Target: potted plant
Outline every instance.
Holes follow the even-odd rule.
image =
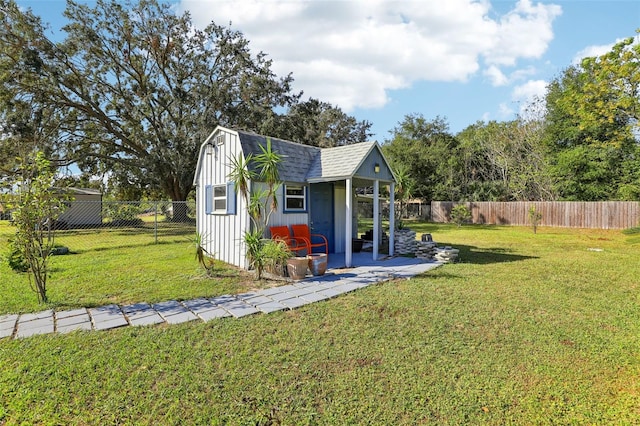
[[[289,248],[285,242],[281,240],[268,239],[263,242],[262,252],[264,259],[264,267],[266,272],[278,276],[285,276],[286,270],[287,260],[293,256]]]

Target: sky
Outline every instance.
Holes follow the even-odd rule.
[[[584,57],[603,54],[622,38],[637,37],[636,29],[640,29],[640,0],[393,0],[167,0],[180,12],[190,12],[195,25],[202,28],[212,21],[242,32],[254,53],[263,51],[272,62],[272,70],[279,76],[293,75],[295,92],[303,91],[303,101],[311,97],[333,104],[357,119],[372,122],[372,139],[383,143],[408,114],[422,114],[426,119],[445,118],[453,135],[478,121],[515,119],[535,96],[544,96],[547,83]],[[19,5],[29,7],[55,30],[63,24],[64,0],[18,0]]]

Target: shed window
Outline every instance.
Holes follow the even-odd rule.
[[[205,189],[205,214],[221,214],[236,215],[236,196],[232,182],[227,182],[226,184],[218,185],[207,185]]]
[[[213,213],[226,213],[227,199],[226,193],[227,185],[214,185],[213,188]]]
[[[300,185],[285,185],[284,189],[285,201],[285,211],[292,212],[302,212],[306,211],[306,186]]]

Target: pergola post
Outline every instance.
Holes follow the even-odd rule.
[[[395,183],[391,181],[390,188],[390,198],[389,221],[389,249],[388,247],[389,256],[394,256],[395,226]]]
[[[373,198],[373,260],[376,261],[378,260],[379,242],[380,237],[379,233],[380,223],[379,200],[379,181],[374,179],[373,193],[374,191]]]
[[[345,267],[352,267],[352,238],[353,232],[352,225],[352,179],[347,177],[346,182],[346,198],[345,202],[346,210],[345,226],[346,230],[345,235]]]

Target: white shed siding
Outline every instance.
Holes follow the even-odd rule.
[[[62,213],[57,220],[65,222],[70,226],[89,225],[98,225],[102,223],[102,194],[73,194],[68,206]]]
[[[224,137],[224,143],[208,145],[203,145],[200,154],[201,155],[197,189],[197,229],[203,238],[205,248],[218,259],[243,268],[247,267],[243,249],[242,238],[249,225],[246,204],[243,197],[236,193],[236,214],[231,215],[215,214],[205,214],[205,192],[208,185],[226,184],[229,180],[228,176],[231,171],[230,159],[242,154],[238,136],[235,132],[228,132],[220,129],[207,139],[212,142],[219,136]]]

